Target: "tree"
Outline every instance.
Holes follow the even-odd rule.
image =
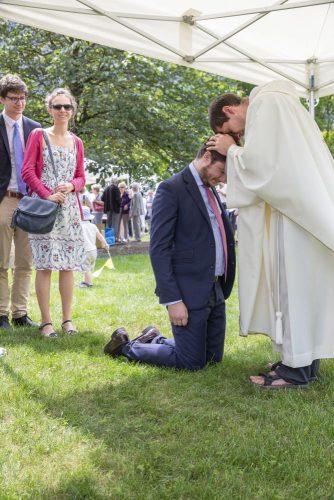
[[[68,86],[77,100],[80,107],[73,126],[85,143],[86,156],[98,164],[103,176],[110,175],[110,164],[118,165],[120,170],[128,172],[132,178],[146,178],[154,173],[161,179],[179,170],[192,159],[201,142],[210,135],[207,119],[207,105],[216,95],[227,90],[230,82],[221,77],[170,64],[121,51],[2,20],[0,24],[1,43],[0,48],[1,73],[12,72],[18,73],[28,84],[31,96],[27,110],[31,116],[45,124],[48,119],[43,103],[46,93],[56,87]],[[241,88],[250,90],[250,86],[233,82],[234,89]]]
[[[92,170],[98,171],[101,178],[109,177],[112,165],[119,166],[113,171],[130,173],[130,178],[139,180],[147,178],[154,174],[161,180],[184,167],[192,158],[202,142],[211,134],[207,119],[207,107],[210,101],[220,93],[233,90],[243,95],[250,93],[252,86],[245,83],[229,80],[222,77],[170,64],[114,49],[6,21],[0,21],[0,57],[1,73],[16,72],[27,82],[30,90],[27,112],[46,126],[49,119],[43,103],[46,94],[56,87],[68,87],[77,99],[79,106],[73,129],[84,140],[86,157],[92,160]],[[321,98],[316,115],[318,123],[330,148],[334,153],[334,134],[332,130],[334,118],[334,97]]]
[[[334,155],[334,132],[333,128],[334,126],[334,96],[328,96],[320,99],[318,106],[316,108],[316,112],[317,122],[319,126],[323,133],[324,138],[332,154]]]

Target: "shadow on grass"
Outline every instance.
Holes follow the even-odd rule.
[[[20,347],[23,345],[32,349],[37,353],[44,354],[54,353],[67,351],[70,352],[88,352],[96,354],[97,349],[102,353],[106,340],[106,332],[99,334],[97,334],[87,330],[80,330],[80,333],[76,336],[70,336],[63,332],[59,333],[57,338],[44,338],[37,329],[34,331],[23,329],[18,333],[16,329],[11,333],[1,335],[1,346],[5,346],[9,353],[11,347]]]
[[[224,408],[228,399],[223,389],[229,391],[234,387],[239,394],[254,396],[252,388],[244,384],[239,372],[238,378],[232,372],[224,376],[223,365],[208,366],[199,372],[188,372],[180,370],[153,367],[142,364],[130,362],[124,358],[114,360],[107,357],[103,361],[110,362],[110,379],[101,379],[101,387],[75,392],[65,396],[58,396],[54,393],[46,394],[43,387],[41,391],[34,383],[27,380],[7,363],[3,362],[3,368],[6,374],[16,381],[28,396],[41,405],[51,417],[63,419],[72,426],[76,427],[104,442],[108,447],[124,449],[125,442],[139,445],[144,440],[157,439],[163,432],[164,425],[173,429],[177,420],[181,419],[183,431],[188,421],[196,421],[200,425],[207,421],[207,414],[211,407]]]
[[[30,400],[43,407],[46,415],[79,430],[85,436],[103,444],[103,450],[92,454],[94,468],[107,478],[104,487],[115,491],[120,488],[132,495],[136,495],[136,478],[149,479],[152,489],[157,479],[164,480],[164,464],[169,470],[173,461],[173,456],[178,452],[180,444],[177,437],[189,433],[189,439],[197,441],[196,433],[190,427],[194,424],[198,429],[207,426],[207,407],[205,400],[209,400],[217,391],[217,381],[219,377],[219,367],[208,367],[201,372],[191,373],[167,369],[150,367],[121,360],[106,360],[110,364],[111,376],[118,374],[113,378],[101,380],[101,387],[72,393],[63,397],[53,393],[44,393],[45,386],[40,389],[33,382],[27,380],[7,363],[3,363],[4,373],[17,383]],[[60,485],[58,490],[45,490],[45,498],[68,498],[76,492],[75,498],[99,498],[98,493],[101,489],[94,476],[90,482],[90,471],[86,477],[83,470],[83,476],[72,478]],[[133,482],[127,485],[129,476]],[[124,498],[131,498],[125,494]],[[89,486],[86,492],[87,481]]]
[[[207,414],[214,409],[220,411],[222,417],[227,406],[240,399],[239,405],[246,407],[260,401],[280,401],[286,397],[292,396],[305,401],[305,395],[310,395],[310,403],[314,404],[315,391],[262,391],[247,382],[248,366],[236,370],[232,363],[209,366],[198,372],[189,372],[173,369],[152,367],[147,365],[131,362],[122,357],[116,360],[106,357],[105,361],[110,362],[110,380],[101,379],[101,387],[72,393],[63,397],[55,394],[47,394],[28,381],[7,363],[3,363],[4,372],[17,382],[32,399],[41,404],[52,417],[64,419],[72,426],[81,428],[85,433],[92,434],[98,439],[103,440],[108,447],[124,449],[124,441],[140,443],[142,439],[158,437],[162,431],[161,422],[175,421],[181,418],[183,425],[196,418],[200,425],[201,419],[207,424]],[[324,390],[333,377],[327,376],[324,381],[313,387]]]
[[[207,477],[211,478],[208,488],[216,485],[212,471],[219,470],[217,484],[221,482],[224,475],[225,464],[230,462],[232,471],[237,467],[248,467],[250,461],[261,461],[264,472],[268,473],[266,459],[271,457],[271,448],[276,446],[278,423],[287,419],[300,423],[298,415],[314,413],[314,407],[320,404],[327,392],[328,379],[318,385],[319,391],[280,393],[261,391],[245,383],[250,364],[241,368],[232,354],[225,364],[210,366],[199,372],[188,372],[153,367],[128,362],[122,358],[115,360],[105,358],[101,363],[111,370],[105,373],[100,385],[94,380],[95,387],[62,395],[44,385],[40,388],[33,381],[27,380],[4,360],[2,369],[23,389],[26,397],[44,407],[46,415],[80,431],[86,438],[92,440],[91,460],[95,471],[75,471],[74,476],[65,476],[63,481],[52,489],[43,491],[44,498],[109,498],[112,492],[115,498],[136,498],[138,483],[143,490],[142,499],[160,483],[160,499],[162,491],[169,491],[172,498],[175,476],[183,487],[188,488],[186,497],[196,498],[196,489],[191,489],[198,481],[202,486],[207,484]],[[265,449],[257,444],[264,439],[266,443]],[[288,431],[282,425],[281,438]],[[235,491],[241,494],[242,488],[235,485]],[[102,443],[101,449],[93,449],[97,443]],[[254,358],[247,362],[254,365]],[[254,456],[250,460],[249,449]],[[103,478],[101,486],[97,478]]]
[[[57,487],[45,488],[38,491],[38,496],[35,498],[46,499],[55,499],[59,500],[64,499],[102,499],[106,497],[100,493],[100,484],[94,476],[85,472],[80,473],[76,473],[75,477],[72,477],[62,482],[62,484]]]

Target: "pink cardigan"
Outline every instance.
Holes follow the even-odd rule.
[[[28,185],[29,193],[34,192],[41,198],[46,198],[54,192],[43,184],[40,179],[41,179],[43,167],[43,136],[41,128],[35,128],[30,134],[27,142],[22,169],[22,177],[25,183]],[[73,185],[77,196],[81,188],[85,186],[84,157],[84,151],[83,144],[80,138],[72,134],[75,142],[77,153],[77,161],[76,168],[73,179],[70,181]],[[80,212],[81,210],[81,206],[79,202]]]

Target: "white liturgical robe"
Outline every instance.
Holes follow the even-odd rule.
[[[246,118],[245,142],[243,147],[231,146],[228,151],[227,166],[227,206],[238,208],[240,334],[262,333],[271,337],[275,350],[281,352],[283,363],[294,368],[310,365],[314,359],[334,357],[334,162],[317,125],[300,102],[292,84],[284,81],[274,81],[252,90]]]

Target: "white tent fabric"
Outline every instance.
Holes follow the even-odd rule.
[[[276,78],[287,78],[295,83],[300,95],[318,97],[334,93],[334,0],[280,0],[274,4],[272,0],[172,0],[165,2],[150,0],[0,0],[0,16],[25,24],[174,63],[222,75],[230,78],[255,84],[261,84]]]

